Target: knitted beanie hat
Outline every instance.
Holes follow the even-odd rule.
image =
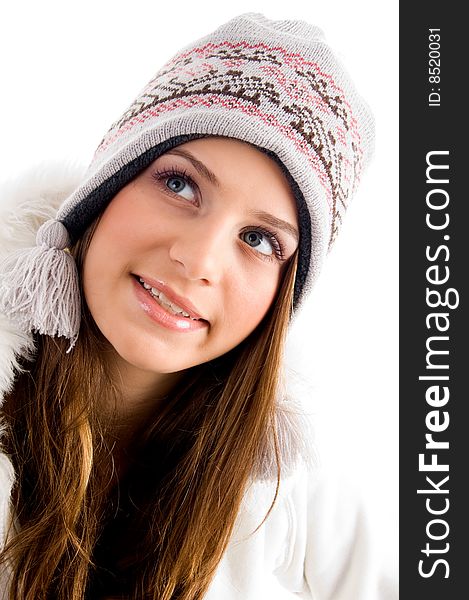
[[[81,312],[77,268],[66,247],[78,239],[122,187],[163,153],[182,143],[205,136],[223,136],[248,142],[269,155],[284,171],[296,199],[300,229],[299,253],[294,295],[294,312],[299,308],[318,275],[326,255],[336,237],[344,213],[373,150],[374,122],[369,108],[357,93],[349,77],[326,43],[322,30],[303,21],[271,20],[258,13],[246,13],[232,19],[210,34],[183,48],[158,71],[120,118],[113,123],[98,147],[81,184],[63,203],[54,219],[43,224],[37,234],[36,247],[9,256],[0,269],[0,310],[16,321],[27,330],[70,338],[72,348],[78,336]]]

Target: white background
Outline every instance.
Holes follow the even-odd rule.
[[[376,516],[383,544],[389,548],[390,560],[396,561],[398,473],[398,282],[397,278],[398,206],[398,4],[367,0],[301,1],[256,0],[212,3],[206,0],[142,1],[32,1],[4,3],[0,14],[1,114],[0,180],[4,180],[41,161],[64,159],[86,165],[109,126],[126,108],[155,72],[184,45],[210,32],[229,19],[244,12],[261,12],[270,19],[301,19],[320,26],[375,114],[377,126],[376,155],[347,213],[344,226],[306,309],[292,328],[290,356],[311,387],[310,409],[315,417],[318,447],[323,464],[340,468],[356,479]]]

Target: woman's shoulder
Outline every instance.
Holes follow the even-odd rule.
[[[345,600],[397,600],[397,578],[395,565],[384,563],[381,550],[386,541],[376,536],[364,505],[355,486],[340,474],[316,465],[312,468],[303,464],[299,465],[280,481],[278,489],[275,480],[257,480],[247,489],[231,540],[208,598],[253,598],[264,597],[267,589],[271,598],[301,598],[305,600],[332,600],[339,597]]]

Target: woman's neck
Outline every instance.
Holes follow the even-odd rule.
[[[125,468],[126,463],[132,452],[133,443],[139,432],[145,428],[151,421],[165,397],[182,377],[184,372],[172,373],[157,373],[140,369],[122,359],[117,353],[113,353],[109,363],[111,376],[116,390],[115,399],[115,405],[106,407],[111,414],[112,424],[111,434],[108,441],[113,449],[114,458],[118,472]]]

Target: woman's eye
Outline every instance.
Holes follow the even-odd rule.
[[[278,260],[282,263],[285,259],[285,249],[283,243],[277,235],[267,230],[257,227],[259,228],[245,230],[241,236],[242,240],[257,251],[263,255],[269,260]]]
[[[181,195],[188,200],[193,201],[195,200],[196,196],[190,183],[184,178],[180,176],[171,176],[166,178],[166,184],[169,189],[174,193]],[[183,194],[190,194],[188,196]]]
[[[270,241],[265,235],[258,231],[252,230],[244,233],[243,235],[243,239],[246,243],[260,252],[269,255],[273,254],[274,250]]]
[[[152,178],[157,182],[159,186],[163,186],[174,194],[177,194],[190,202],[197,205],[198,203],[198,186],[184,169],[177,169],[172,167],[167,169],[156,169],[151,174]]]

